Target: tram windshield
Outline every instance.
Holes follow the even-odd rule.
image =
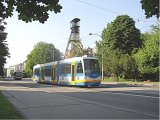
[[[16,72],[15,71],[14,76],[21,77],[22,76],[22,72]]]
[[[84,59],[84,66],[85,72],[89,73],[93,72],[100,73],[99,65],[98,60],[92,59]]]

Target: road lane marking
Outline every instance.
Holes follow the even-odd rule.
[[[124,111],[131,112],[144,115],[155,117],[157,118],[157,116],[152,114],[143,113],[128,109],[117,107],[109,105],[96,102],[86,100],[82,99],[80,99],[76,98],[63,95],[60,95],[67,98],[74,99],[80,101],[82,101],[88,103],[97,105],[106,107],[114,109],[123,110]],[[94,89],[90,90],[86,89],[70,88],[66,87],[62,87],[62,88],[66,88],[70,90],[72,89],[76,89],[77,91],[77,89],[81,91],[89,91],[98,92],[107,93],[105,92],[99,91],[94,91]],[[111,93],[113,94],[120,94],[127,95],[125,94],[121,93],[117,93],[113,92]],[[128,95],[132,95],[133,97],[133,94],[128,94]],[[112,92],[110,92],[106,92],[109,93],[110,93]],[[30,88],[33,89],[35,88]],[[151,96],[146,96],[149,97]],[[39,87],[38,89],[40,89]],[[53,90],[52,92],[54,92]],[[58,93],[57,95],[59,95]],[[141,94],[140,96],[142,96]]]
[[[133,94],[125,93],[116,93],[116,90],[115,92],[109,91],[99,91],[92,89],[93,90],[85,89],[80,89],[78,90],[85,91],[95,92],[104,93],[117,94],[130,96],[134,96],[138,97],[136,96],[140,97],[144,97],[157,99],[158,98],[159,100],[159,96],[156,97],[156,96],[142,95]],[[78,89],[76,88],[66,88],[69,89]],[[134,92],[134,91],[133,90],[133,92]]]
[[[100,103],[87,100],[77,98],[71,97],[64,95],[57,94],[60,96],[71,99],[83,102],[86,102],[87,103],[96,105],[106,107],[113,109],[120,110],[127,112],[130,112],[143,115],[146,116],[154,117],[155,118],[159,118],[155,115],[146,113],[138,112],[134,110],[122,108],[121,107],[117,107],[105,104]]]
[[[84,88],[79,89],[81,88],[76,88],[66,87],[56,86],[57,88],[58,90],[58,87],[71,90],[76,90],[76,92],[83,91],[97,92],[102,93],[106,93],[115,94],[124,95],[128,96],[126,95],[130,96],[143,97],[144,97],[156,99],[160,97],[158,96],[144,95],[138,95],[138,93],[134,94],[126,93],[119,93],[121,92],[117,93],[115,92],[117,91],[113,92],[114,89],[114,87],[112,91],[110,91],[112,89],[108,89],[109,91],[98,91],[102,89],[100,87],[99,90],[95,90],[98,88],[94,89],[95,88],[91,89],[93,90]],[[3,88],[7,89],[3,86],[0,86],[0,89],[5,89]],[[45,87],[47,87],[51,85],[46,85],[45,83]],[[24,87],[21,88],[27,88],[28,86]],[[4,82],[5,84],[6,81],[1,82],[3,83]],[[18,82],[16,81],[15,81],[13,82]],[[15,88],[17,87],[15,86],[14,86]],[[55,88],[55,85],[53,85],[54,86]],[[133,91],[134,93],[134,88]],[[52,88],[51,86],[50,88]],[[13,89],[13,86],[12,87]]]
[[[153,96],[141,95],[130,94],[126,93],[121,93],[109,92],[108,91],[102,92],[102,91],[99,93],[108,93],[115,94],[126,95],[130,96],[128,95],[133,96],[144,97],[155,98],[156,99],[160,97],[158,96],[159,97]]]

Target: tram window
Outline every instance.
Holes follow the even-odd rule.
[[[77,66],[77,73],[83,73],[82,63],[78,63]]]
[[[66,73],[69,74],[71,73],[71,64],[66,64]]]
[[[36,70],[34,71],[36,75],[39,75],[39,70],[38,69],[34,69]]]
[[[45,69],[45,76],[51,76],[51,69]]]
[[[65,64],[62,64],[61,67],[61,74],[65,74],[66,73],[65,70],[66,72],[65,65]]]
[[[84,59],[84,64],[85,70],[90,70],[92,72],[98,72],[99,73],[100,72],[99,67],[98,60],[86,59]]]

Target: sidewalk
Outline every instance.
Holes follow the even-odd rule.
[[[71,116],[71,109],[72,111],[78,107],[82,109],[82,108],[85,109],[90,108],[90,105],[79,101],[70,99],[56,94],[43,92],[44,91],[24,91],[20,90],[22,91],[3,91],[3,93],[7,98],[17,109],[19,111],[24,115],[24,119],[54,119],[61,118],[59,119],[72,118],[76,118],[75,115],[79,112],[75,111],[73,114],[73,116]],[[86,107],[84,108],[84,104]]]
[[[137,86],[150,87],[154,87],[159,88],[160,86],[160,82],[112,82],[102,81],[101,84],[109,84],[122,85],[130,85]]]

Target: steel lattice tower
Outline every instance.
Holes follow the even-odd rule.
[[[80,28],[79,23],[80,19],[79,18],[75,18],[70,22],[71,28],[70,26],[71,31],[69,39],[67,45],[65,53],[65,58],[75,57],[80,56],[82,56],[83,52],[83,46],[80,40],[80,36],[79,29]]]

